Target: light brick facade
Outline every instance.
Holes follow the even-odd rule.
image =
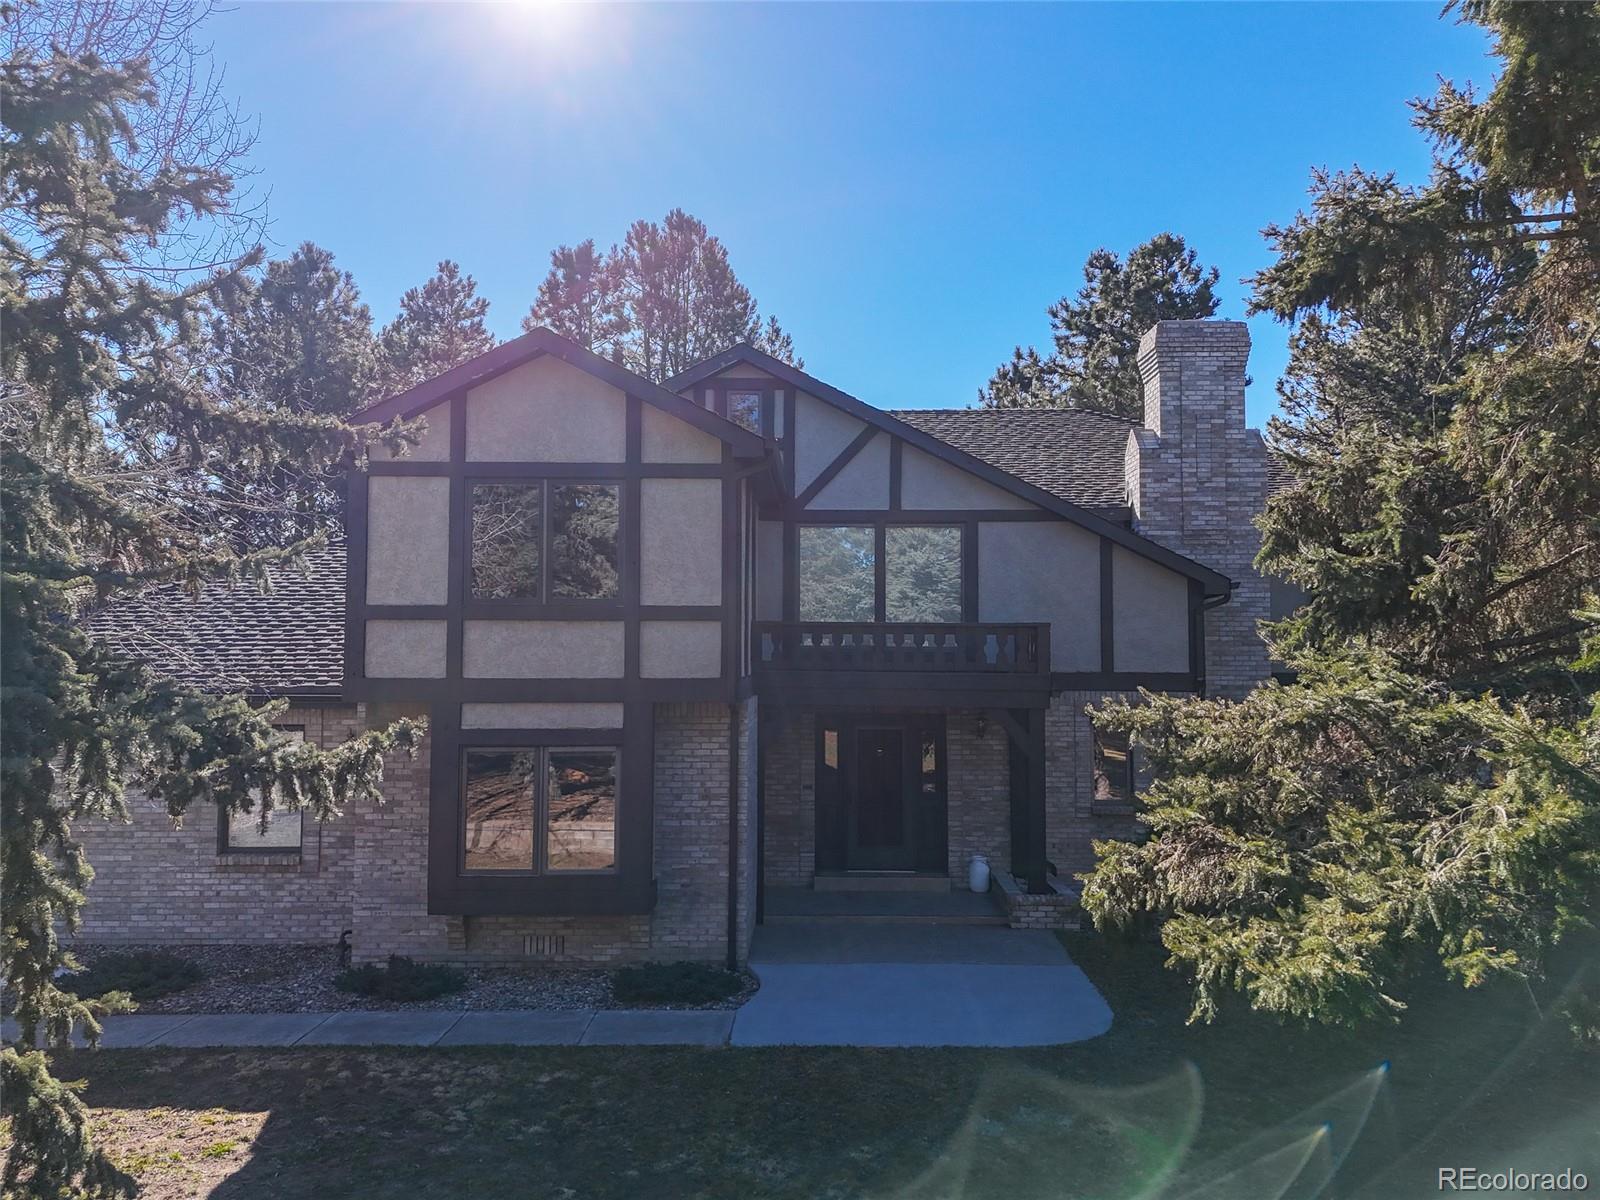
[[[1205,659],[1207,692],[1236,699],[1269,675],[1267,652],[1258,634],[1258,623],[1270,617],[1270,586],[1252,565],[1261,539],[1253,521],[1266,505],[1267,452],[1260,435],[1245,425],[1245,371],[1249,348],[1248,328],[1241,321],[1159,322],[1141,339],[1138,362],[1145,391],[1144,427],[1131,431],[1124,468],[1138,532],[1228,576],[1237,586],[1229,602],[1207,613]]]

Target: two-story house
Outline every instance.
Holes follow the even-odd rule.
[[[766,900],[780,889],[963,888],[972,856],[986,855],[1014,924],[1065,920],[1094,839],[1135,833],[1129,750],[1096,736],[1084,707],[1140,688],[1237,696],[1270,673],[1256,623],[1270,614],[1269,585],[1252,570],[1268,455],[1244,419],[1246,327],[1232,322],[1170,322],[1142,341],[1143,422],[1069,410],[884,411],[748,347],[735,347],[660,387],[547,331],[534,331],[360,414],[361,422],[424,418],[422,443],[400,457],[378,453],[349,479],[345,540],[316,558],[309,576],[280,570],[272,594],[211,587],[197,604],[168,589],[117,605],[92,619],[95,635],[196,683],[292,699],[285,732],[327,744],[403,714],[426,716],[430,732],[419,760],[391,764],[382,807],[321,823],[284,813],[263,836],[250,818],[194,813],[180,832],[138,798],[133,825],[86,832],[96,870],[84,936],[92,940],[331,941],[349,927],[360,959],[396,952],[433,959],[743,959]]]

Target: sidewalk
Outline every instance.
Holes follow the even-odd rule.
[[[616,1010],[429,1011],[423,1012],[377,1011],[289,1014],[112,1015],[103,1019],[102,1048],[184,1047],[563,1045],[681,1045],[714,1047],[728,1044],[735,1010],[620,1009]],[[16,1025],[8,1019],[3,1029],[7,1041],[16,1037]]]

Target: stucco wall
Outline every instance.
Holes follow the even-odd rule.
[[[624,675],[624,624],[620,621],[565,621],[469,620],[464,622],[462,652],[463,676],[470,678],[616,678]]]
[[[652,463],[716,463],[722,460],[722,444],[719,439],[645,402],[641,407],[641,452],[644,461]]]
[[[1033,507],[1026,501],[990,484],[963,470],[908,445],[902,451],[902,504],[905,509],[953,510],[958,509],[1025,509]]]
[[[1120,546],[1113,548],[1113,650],[1117,671],[1184,672],[1189,670],[1188,579]]]
[[[449,404],[436,406],[418,416],[426,425],[418,444],[402,454],[391,454],[384,446],[373,446],[370,451],[370,457],[376,461],[399,461],[444,462],[449,460]]]
[[[1099,538],[1066,521],[979,523],[979,620],[985,622],[1049,622],[1051,626],[1051,666],[1054,671],[1096,671],[1100,669]]]
[[[722,673],[722,627],[720,622],[666,621],[643,621],[640,625],[640,675],[645,678],[715,678]]]
[[[374,476],[368,480],[368,535],[366,597],[369,604],[444,604],[448,597],[449,480],[441,477]]]
[[[795,440],[796,468],[795,486],[797,493],[804,490],[850,443],[865,427],[864,423],[831,405],[802,393],[797,395]]]
[[[365,646],[364,673],[367,678],[443,678],[446,670],[446,647],[447,623],[441,620],[383,620],[368,620],[365,624]]]
[[[880,431],[860,450],[822,490],[808,507],[815,509],[887,509],[889,505],[889,469],[891,436]]]
[[[774,621],[782,619],[784,575],[783,548],[783,527],[780,521],[758,521],[756,536],[756,594],[755,611],[757,620]]]
[[[646,605],[716,605],[722,602],[722,479],[646,479],[641,482],[640,552],[640,600]]]
[[[619,703],[587,702],[467,702],[462,705],[461,728],[469,729],[622,729],[624,717],[624,706]]]
[[[473,461],[572,462],[622,462],[625,458],[625,401],[623,392],[551,355],[545,355],[474,388],[467,393],[466,457]]]

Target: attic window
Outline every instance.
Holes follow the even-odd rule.
[[[761,434],[761,414],[764,394],[758,390],[730,390],[727,394],[727,413],[728,419],[753,433]]]

